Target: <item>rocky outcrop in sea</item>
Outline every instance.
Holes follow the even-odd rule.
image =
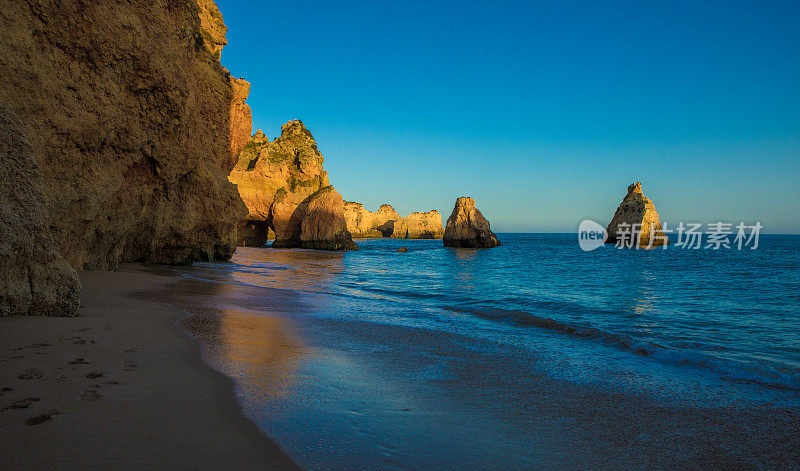
[[[391,237],[403,239],[438,239],[443,237],[444,233],[444,229],[441,216],[439,212],[435,210],[424,212],[414,212],[409,215],[394,222],[393,231]]]
[[[606,243],[616,243],[622,241],[624,245],[645,247],[650,246],[663,246],[669,243],[663,231],[658,214],[652,201],[644,195],[640,182],[635,182],[628,187],[626,196],[622,200],[606,230],[608,237]]]
[[[365,209],[362,203],[345,201],[344,204],[344,211],[347,227],[353,238],[374,238],[391,237],[393,230],[394,222],[402,218],[389,203],[381,205],[377,212],[373,212]]]
[[[436,210],[425,212],[415,212],[404,218],[397,213],[391,205],[383,204],[376,213],[365,209],[362,203],[352,202],[345,202],[345,215],[348,229],[354,238],[398,238],[421,239],[436,239],[442,237],[444,230],[440,213]]]
[[[476,207],[474,199],[469,197],[459,197],[456,201],[454,208],[447,222],[443,238],[444,246],[449,247],[476,248],[489,248],[501,245],[496,236],[490,229],[490,224]]]
[[[324,159],[311,133],[300,120],[294,120],[282,125],[280,136],[270,141],[260,129],[256,132],[240,153],[237,164],[228,179],[237,186],[240,194],[249,211],[240,224],[239,245],[265,246],[269,229],[274,232],[276,241],[291,240],[295,235],[290,220],[296,209],[302,202],[318,191],[329,186],[328,175],[323,168]],[[344,213],[343,202],[341,212]]]
[[[331,186],[327,186],[318,190],[297,205],[293,205],[291,213],[276,233],[276,238],[272,246],[276,248],[300,248],[322,250],[358,250],[358,246],[353,242],[350,234],[347,229],[344,214],[344,206],[342,196]],[[288,207],[281,201],[279,205],[288,212]],[[282,195],[278,200],[283,200],[287,195]]]

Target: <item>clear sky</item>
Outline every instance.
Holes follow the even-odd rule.
[[[446,220],[458,195],[473,196],[496,232],[572,232],[585,217],[607,224],[630,183],[639,179],[665,222],[761,221],[768,233],[800,233],[800,2],[738,1],[525,2],[479,1],[248,2],[240,0],[217,0],[229,30],[221,62],[234,74],[250,81],[254,125],[273,139],[287,120],[300,118],[312,132],[324,157],[330,180],[346,200],[363,202],[369,210],[390,202],[400,213],[437,208]]]

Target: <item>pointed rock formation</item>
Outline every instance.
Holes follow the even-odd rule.
[[[638,233],[638,245],[642,247],[648,246],[652,237],[653,239],[652,246],[662,246],[669,243],[663,231],[658,214],[652,201],[643,195],[640,181],[628,186],[626,195],[617,209],[606,230],[608,237],[605,243],[616,243],[623,239],[629,241],[628,246],[636,246],[636,234]]]
[[[453,211],[447,221],[443,239],[444,246],[449,247],[478,248],[489,248],[501,245],[496,236],[491,230],[489,223],[475,206],[474,198],[467,197],[459,197],[456,202]]]
[[[280,231],[276,230],[276,239],[272,247],[279,248],[299,248],[323,250],[358,250],[357,245],[353,242],[350,234],[347,230],[344,214],[344,203],[340,194],[330,185],[320,189],[305,199],[298,205],[287,204],[284,200],[287,195],[282,195],[274,206],[279,206],[281,218]],[[288,212],[289,205],[294,207],[287,220],[282,216]]]
[[[391,238],[418,239],[435,239],[442,238],[444,234],[444,230],[440,213],[435,210],[424,212],[414,212],[409,215],[394,222]]]
[[[291,238],[288,228],[289,221],[296,207],[307,198],[319,190],[329,185],[327,172],[323,170],[324,158],[318,149],[314,138],[301,121],[295,120],[282,125],[281,136],[270,141],[262,131],[258,130],[240,153],[236,166],[229,176],[229,180],[237,185],[239,193],[248,209],[248,214],[240,225],[239,244],[265,246],[268,229],[272,227],[277,241]]]
[[[248,90],[245,82],[233,79],[217,58],[226,36],[220,13],[211,0],[176,2],[124,2],[116,1],[70,2],[39,0],[4,2],[0,16],[0,99],[21,123],[32,150],[31,160],[39,167],[44,195],[42,212],[47,215],[53,248],[75,268],[112,269],[120,262],[189,263],[198,259],[209,260],[229,258],[235,249],[236,229],[246,210],[228,176],[243,143],[235,136],[250,133],[249,109],[244,102]]]
[[[49,219],[45,207],[45,198],[38,167],[33,159],[34,152],[23,132],[22,124],[12,117],[10,111],[0,103],[0,208],[0,317],[12,315],[34,315],[71,316],[77,313],[81,289],[76,272],[55,249],[49,228]]]

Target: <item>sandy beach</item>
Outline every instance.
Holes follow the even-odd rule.
[[[129,297],[126,293],[157,289],[171,281],[169,277],[148,274],[138,265],[123,265],[118,272],[80,272],[83,289],[79,318],[0,318],[0,435],[0,452],[4,469],[293,469],[297,468],[277,445],[266,438],[241,412],[234,395],[232,381],[202,363],[197,342],[183,333],[174,323],[186,314],[159,303]]]

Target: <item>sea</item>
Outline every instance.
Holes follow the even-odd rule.
[[[187,287],[171,299],[189,314],[179,325],[202,342],[205,361],[232,378],[244,413],[306,469],[418,469],[669,468],[676,466],[727,468],[791,468],[800,456],[798,433],[800,410],[800,235],[761,235],[757,249],[619,249],[611,244],[589,252],[580,249],[576,234],[505,234],[498,234],[503,246],[486,250],[445,248],[440,240],[357,239],[360,250],[345,253],[240,247],[228,263],[200,263],[180,274]],[[209,292],[190,287],[198,283],[212,287]]]

